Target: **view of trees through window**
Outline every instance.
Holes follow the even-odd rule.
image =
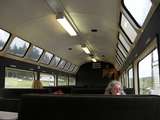
[[[64,86],[68,85],[68,77],[64,75],[59,75],[58,78],[58,86]]]
[[[55,86],[55,79],[54,75],[41,73],[40,76],[40,81],[41,81],[43,86]]]
[[[5,71],[5,88],[32,88],[32,82],[34,79],[34,72],[30,71],[16,69],[14,68],[6,68]]]
[[[17,37],[15,37],[11,43],[9,47],[8,52],[19,56],[24,56],[24,55],[28,48],[29,47],[29,43]]]
[[[36,61],[38,60],[41,55],[43,51],[43,50],[35,46],[33,46],[32,50],[29,52],[27,56],[32,59]]]
[[[133,68],[130,68],[128,72],[128,86],[129,88],[133,88]]]
[[[159,74],[158,61],[158,53],[156,48],[155,50],[148,55],[142,60],[139,63],[139,80],[140,94],[159,94],[160,88]]]
[[[76,85],[76,81],[75,77],[69,77],[69,85],[74,86]]]

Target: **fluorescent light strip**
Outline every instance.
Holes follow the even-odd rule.
[[[96,62],[98,61],[94,58],[90,59],[94,62]]]
[[[90,54],[90,52],[88,48],[86,47],[82,47],[82,48],[86,54]]]
[[[57,18],[57,20],[68,33],[72,36],[77,36],[77,33],[76,32],[66,18],[64,16],[61,18]]]

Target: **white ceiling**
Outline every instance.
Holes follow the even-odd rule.
[[[94,54],[96,54],[99,59],[102,60],[113,62],[115,54],[115,49],[117,41],[117,36],[119,28],[119,17],[121,4],[120,0],[61,0],[60,5],[54,8],[49,6],[46,0],[0,0],[0,28],[5,29],[14,34],[34,44],[63,58],[68,61],[72,62],[73,64],[80,65],[88,61],[88,56],[80,48],[80,43],[87,43],[90,47]],[[68,33],[60,26],[56,20],[55,9],[59,10],[59,6],[60,7],[64,8],[69,14],[80,32],[80,37],[70,37]],[[90,30],[93,29],[98,29],[98,33],[92,33]],[[50,2],[54,2],[56,0],[49,0]],[[69,51],[68,48],[72,48],[72,51]],[[103,54],[106,57],[102,57]]]

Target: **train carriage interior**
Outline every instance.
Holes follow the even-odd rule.
[[[157,113],[160,112],[160,81],[159,76],[160,71],[159,67],[160,55],[160,0],[0,0],[0,120],[42,120],[52,118],[56,120],[73,119],[77,118],[78,120],[87,119],[98,119],[102,120],[106,119],[106,115],[110,114],[111,120],[115,120],[119,117],[114,115],[115,112],[119,112],[118,115],[123,115],[118,119],[128,120],[129,117],[132,120],[160,120],[160,115]],[[112,80],[119,81],[125,94],[119,96],[105,95],[106,88]],[[54,111],[49,111],[55,107]],[[110,110],[104,110],[108,107]]]

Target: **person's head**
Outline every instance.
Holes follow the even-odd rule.
[[[103,69],[103,77],[107,76],[109,78],[116,80],[118,80],[119,75],[119,71],[117,71],[115,67],[113,65],[107,68]]]
[[[111,81],[111,84],[110,82],[108,86],[110,91],[112,95],[121,95],[122,91],[121,83],[119,81],[113,80],[115,81]]]

